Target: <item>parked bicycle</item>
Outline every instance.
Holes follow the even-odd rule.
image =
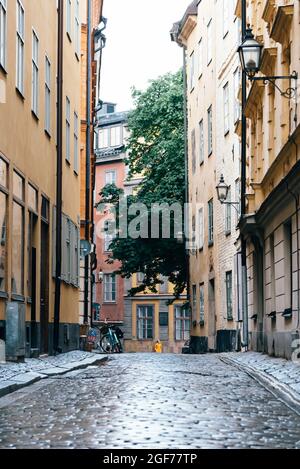
[[[121,340],[123,337],[123,333],[119,327],[114,325],[104,325],[100,330],[102,336],[100,340],[100,346],[105,353],[123,353],[123,349],[120,338]]]

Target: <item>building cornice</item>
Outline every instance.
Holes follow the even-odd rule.
[[[262,54],[261,72],[265,75],[272,75],[274,72],[277,56],[277,51],[278,53],[277,47],[271,47],[267,48],[264,48],[263,55]]]
[[[251,119],[255,119],[257,112],[258,106],[257,106],[260,101],[261,101],[265,88],[264,82],[262,81],[254,81],[250,90],[247,100],[245,108],[245,116]]]
[[[294,4],[279,6],[274,20],[274,22],[270,33],[270,37],[277,42],[283,44],[289,41],[290,30],[292,22],[294,11]]]

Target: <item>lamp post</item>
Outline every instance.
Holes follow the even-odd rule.
[[[218,185],[216,186],[217,194],[219,202],[223,205],[225,204],[233,206],[239,214],[239,209],[236,207],[241,205],[239,201],[227,201],[227,199],[229,192],[229,187],[225,182],[223,174],[221,174],[220,181]]]

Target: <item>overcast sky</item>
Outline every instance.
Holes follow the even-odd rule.
[[[114,102],[118,104],[117,111],[124,111],[132,108],[131,89],[133,85],[139,89],[144,89],[148,81],[170,71],[177,71],[182,65],[182,50],[176,44],[171,42],[169,32],[173,23],[181,19],[191,0],[104,0],[104,7],[103,16],[107,17],[108,21],[106,32],[107,40],[107,45],[103,53],[103,60],[101,94],[101,100]]]

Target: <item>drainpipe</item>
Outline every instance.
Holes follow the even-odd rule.
[[[246,213],[246,161],[247,151],[246,147],[247,129],[247,122],[245,113],[245,109],[247,96],[247,80],[246,73],[242,70],[242,101],[241,144],[241,221]],[[243,336],[242,345],[247,351],[248,347],[248,304],[247,281],[247,247],[246,240],[243,234],[241,232],[241,248],[242,280],[242,294],[243,316]],[[247,0],[242,0],[242,38],[245,39],[247,24]]]
[[[58,5],[58,51],[57,55],[58,59],[57,78],[57,165],[56,188],[56,236],[55,281],[54,315],[53,342],[54,355],[59,352],[59,334],[60,312],[61,284],[61,275],[62,233],[62,141],[63,119],[63,51],[64,23],[63,0],[59,0]]]
[[[189,239],[189,189],[188,166],[188,120],[187,97],[187,75],[186,71],[187,67],[186,60],[186,48],[187,47],[183,46],[183,67],[184,89],[184,127],[185,149],[185,201],[186,205],[185,214],[185,218],[187,225],[184,230],[185,236],[185,244],[187,239]],[[187,300],[190,307],[190,274],[189,255],[189,251],[185,245],[186,253],[187,285]]]
[[[85,198],[86,202],[85,209],[85,237],[86,241],[90,242],[90,202],[91,198],[90,196],[91,160],[90,162],[91,154],[91,68],[92,64],[91,59],[91,55],[92,51],[91,46],[91,26],[92,4],[92,0],[87,0],[87,74],[86,85],[87,89],[86,96],[86,191]],[[90,263],[90,256],[85,256],[84,277],[84,324],[88,324],[89,304],[88,298],[89,294],[89,285]]]

